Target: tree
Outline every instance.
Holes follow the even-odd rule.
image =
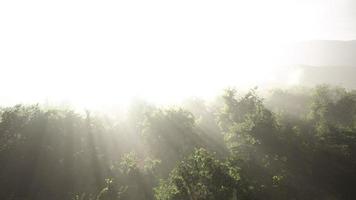
[[[159,186],[155,190],[155,196],[157,200],[178,200],[182,199],[197,200],[205,200],[232,199],[236,194],[236,188],[238,183],[239,177],[238,173],[231,171],[228,166],[215,159],[213,155],[201,148],[202,149],[196,149],[193,154],[189,156],[178,165],[170,174],[168,179],[161,182]]]
[[[153,157],[163,161],[160,170],[165,176],[176,164],[179,161],[186,155],[190,154],[194,149],[194,148],[202,145],[200,137],[197,133],[195,127],[195,120],[193,115],[189,112],[182,109],[167,109],[163,110],[159,109],[146,114],[146,117],[143,124],[142,136],[149,152]]]

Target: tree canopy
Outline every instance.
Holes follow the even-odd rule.
[[[342,199],[351,200],[356,199],[356,192],[353,188],[356,182],[356,92],[330,86],[322,85],[314,88],[291,90],[273,90],[269,95],[261,96],[255,88],[243,94],[234,89],[228,89],[217,101],[209,102],[199,99],[192,99],[184,102],[181,106],[169,107],[158,106],[139,101],[132,104],[125,114],[117,112],[118,118],[113,118],[88,111],[84,113],[64,108],[47,107],[40,105],[19,105],[0,108],[0,199],[11,200],[123,200],[152,199],[163,200],[203,200],[207,199],[248,200]]]

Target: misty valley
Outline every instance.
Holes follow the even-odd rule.
[[[58,1],[40,0],[0,0],[0,200],[356,200],[356,0],[181,0],[177,1],[167,0],[62,0]]]
[[[356,170],[356,91],[324,85],[311,88],[297,88],[286,90],[274,89],[262,98],[258,93],[258,88],[243,93],[235,89],[226,89],[224,94],[209,102],[196,98],[189,99],[177,106],[159,106],[138,100],[132,103],[125,112],[119,112],[114,115],[87,111],[81,112],[61,107],[38,105],[19,105],[0,108],[0,199],[11,200],[114,200],[129,199],[186,200],[229,199],[233,200],[268,199],[274,200],[297,199],[355,199]]]

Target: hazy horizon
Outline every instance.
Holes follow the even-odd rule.
[[[2,0],[0,7],[0,200],[318,200],[356,200],[356,39],[356,0],[228,0],[224,1],[202,0],[117,0],[63,0],[59,1],[39,0]]]
[[[298,73],[289,55],[285,55],[286,47],[310,40],[356,40],[356,27],[355,18],[356,2],[349,0],[279,1],[256,1],[228,1],[221,3],[210,1],[138,1],[122,2],[108,1],[101,3],[94,1],[64,1],[58,2],[36,1],[8,1],[0,3],[0,67],[2,74],[0,81],[1,97],[0,103],[9,104],[24,102],[64,101],[79,105],[93,106],[107,104],[127,103],[132,98],[141,98],[160,103],[169,103],[192,96],[209,98],[229,86],[244,87],[286,85],[298,85]]]

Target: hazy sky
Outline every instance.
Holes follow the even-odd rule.
[[[136,95],[160,102],[166,102],[192,95],[206,97],[229,85],[245,85],[262,84],[273,80],[277,68],[285,62],[280,54],[283,45],[304,40],[322,39],[335,40],[345,40],[356,39],[356,4],[354,0],[284,0],[204,1],[187,0],[137,1],[133,0],[99,1],[83,0],[35,1],[2,0],[0,4],[0,102],[4,103],[26,101],[67,100],[89,106],[101,103],[125,102]]]

